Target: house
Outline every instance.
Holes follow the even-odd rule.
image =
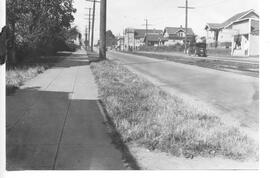
[[[124,37],[119,35],[116,39],[117,40],[116,49],[122,51],[124,50]]]
[[[145,30],[147,29],[141,29],[127,28],[126,30],[125,28],[124,39],[124,49],[127,50],[135,50],[139,48],[141,46],[145,45],[145,42],[144,42],[146,34],[148,35],[146,36],[158,34],[162,34],[163,31],[161,30],[155,29],[151,29]]]
[[[230,28],[236,32],[233,36],[232,39],[232,43],[231,54],[234,56],[255,56],[259,55],[259,20],[257,19],[249,18],[246,18],[233,22]]]
[[[245,11],[237,14],[233,16],[224,22],[222,23],[207,23],[205,28],[206,32],[206,41],[209,47],[223,47],[230,48],[232,45],[232,37],[237,33],[236,29],[233,29],[232,26],[235,22],[240,21],[244,19],[259,19],[259,15],[252,9],[251,10]]]
[[[160,34],[150,34],[146,36],[145,35],[144,41],[145,45],[147,43],[148,46],[157,46],[164,45],[165,41],[166,41],[162,34],[162,33]]]
[[[166,27],[163,32],[163,36],[166,40],[164,44],[164,45],[169,46],[175,45],[178,44],[184,44],[185,38],[186,32],[185,34],[186,29],[181,26],[179,27]],[[195,35],[192,29],[193,28],[188,28],[187,31],[187,37],[188,41],[192,41],[194,39]]]

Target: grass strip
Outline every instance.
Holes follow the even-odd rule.
[[[165,92],[151,83],[139,77],[135,74],[131,72],[126,68],[111,61],[102,61],[97,63],[91,63],[90,66],[95,76],[96,81],[98,85],[100,97],[109,115],[112,119],[118,131],[121,135],[124,142],[135,142],[151,150],[157,149],[166,152],[170,153],[176,156],[183,156],[189,158],[196,156],[214,156],[221,155],[228,158],[242,160],[250,158],[257,158],[257,147],[254,141],[247,136],[240,132],[239,128],[227,125],[222,122],[221,118],[203,111],[198,108],[190,107],[190,105],[185,103],[183,99],[171,95]]]
[[[44,72],[47,69],[51,67],[56,63],[63,59],[60,58],[62,57],[56,56],[52,56],[48,57],[42,57],[32,58],[25,61],[21,63],[14,65],[7,65],[6,74],[6,84],[7,94],[11,93],[18,88],[26,81],[35,77],[39,74]]]

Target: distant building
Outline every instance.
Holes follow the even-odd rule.
[[[148,46],[163,46],[166,40],[163,36],[161,32],[160,34],[151,34],[147,35],[144,39],[144,43],[146,44],[146,42]]]
[[[175,45],[178,44],[184,44],[185,38],[186,33],[185,32],[186,29],[184,27],[180,26],[181,27],[166,27],[163,32],[163,36],[165,39],[164,45],[169,46]],[[193,40],[195,39],[195,35],[192,29],[193,28],[188,28],[187,31],[187,38],[188,42]]]
[[[231,26],[232,31],[233,30],[237,32],[232,36],[232,48],[231,48],[233,57],[234,56],[255,56],[259,55],[259,21],[258,19],[246,18],[247,19],[242,19],[234,22]]]
[[[250,30],[249,26],[245,25],[241,26],[240,24],[244,22],[242,20],[246,21],[244,20],[250,21],[250,19],[258,20],[259,19],[259,15],[252,9],[251,10],[245,11],[237,14],[233,16],[224,22],[222,23],[207,23],[205,28],[206,32],[206,41],[209,47],[224,47],[228,48],[232,47],[233,40],[234,36],[239,34],[244,29],[236,29],[238,28],[245,28],[245,33]],[[236,25],[237,21],[238,25]]]
[[[141,29],[127,28],[126,30],[125,28],[124,39],[124,50],[134,50],[138,49],[141,46],[145,45],[145,37],[147,33],[147,36],[156,35],[162,34],[162,30],[152,29],[150,29],[146,31],[146,29]]]
[[[117,40],[116,49],[122,51],[124,50],[124,37],[123,36],[119,36],[115,39]]]

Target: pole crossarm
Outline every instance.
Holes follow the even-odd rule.
[[[184,6],[178,6],[178,8],[182,8],[186,9],[187,8]],[[195,7],[187,7],[189,9],[195,9]]]
[[[100,3],[100,1],[94,0],[87,0],[85,1],[92,2]]]

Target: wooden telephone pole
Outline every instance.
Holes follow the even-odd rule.
[[[188,28],[188,9],[196,9],[193,7],[189,7],[188,4],[188,0],[186,0],[186,5],[184,6],[180,6],[177,8],[184,8],[185,10],[185,54],[187,51],[187,36],[188,32],[187,34]]]
[[[148,23],[148,19],[146,17],[145,22],[146,23],[142,25],[145,25],[145,31],[146,29],[145,36],[145,45],[148,46],[148,32],[149,26],[150,26],[152,25]]]
[[[90,36],[91,22],[91,8],[89,8],[89,15],[88,28],[88,49],[90,45]]]
[[[95,15],[96,7],[96,3],[100,3],[100,1],[94,0],[87,0],[85,1],[93,2],[93,4],[92,11],[93,9],[92,14],[92,27],[91,31],[92,29],[91,34],[91,48],[90,46],[91,52],[93,52],[94,40],[94,34],[95,20]]]
[[[87,43],[88,39],[88,33],[87,32],[88,30],[86,25],[85,32],[85,42],[84,42],[86,49],[87,47],[88,41]]]
[[[88,26],[87,30],[88,28],[87,33],[87,42],[88,42],[86,46],[88,51],[90,47],[90,39],[91,25],[91,19],[92,21],[91,16],[91,8],[85,8],[89,10],[89,12],[88,12],[86,20],[88,21]]]
[[[146,27],[145,40],[146,46],[148,46],[148,19],[145,19],[146,25],[145,23]]]
[[[99,53],[99,58],[103,60],[106,59],[106,16],[107,12],[106,14],[107,6],[107,0],[101,0],[100,3],[100,36]]]
[[[91,52],[93,52],[94,38],[94,30],[95,18],[95,14],[96,2],[98,1],[94,0],[93,3],[93,7],[92,22],[92,27],[91,42]]]

